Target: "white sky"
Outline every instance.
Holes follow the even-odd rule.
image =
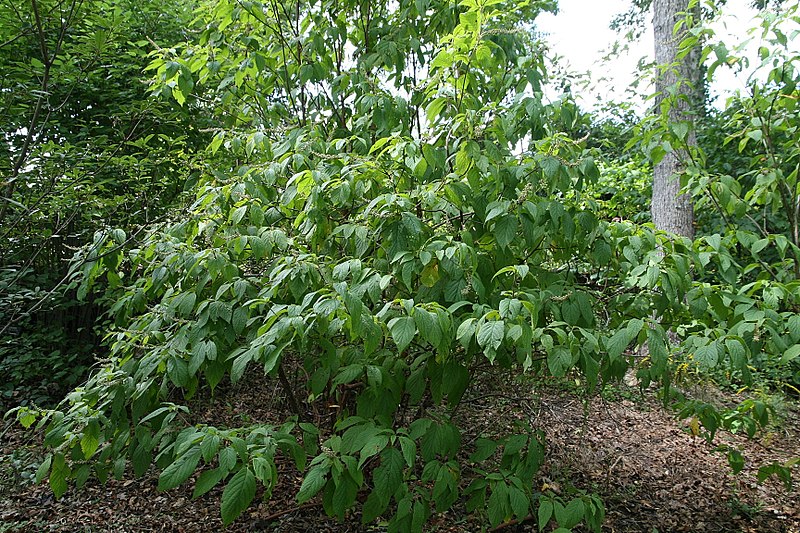
[[[615,102],[629,102],[639,109],[643,109],[642,98],[651,90],[643,84],[632,92],[629,86],[638,77],[637,66],[640,60],[651,61],[653,56],[652,22],[650,16],[645,17],[649,26],[637,42],[626,42],[625,37],[608,28],[615,15],[625,12],[630,5],[630,0],[559,0],[559,15],[544,14],[537,18],[537,30],[546,33],[551,52],[562,56],[572,71],[590,73],[586,87],[573,82],[572,90],[584,107],[589,108],[600,102],[611,100]],[[747,0],[729,0],[724,13],[728,33],[742,39],[752,20],[753,10],[749,8]],[[742,76],[738,80],[729,69],[719,68],[715,74],[716,81],[711,87],[711,95],[724,95],[717,100],[716,105],[723,105],[725,95],[730,95],[733,90],[743,88]],[[606,61],[601,60],[612,48],[615,42],[622,46],[627,46],[628,50]],[[724,26],[720,22],[713,27],[719,32],[725,31]]]

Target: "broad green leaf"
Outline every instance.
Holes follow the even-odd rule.
[[[439,281],[440,277],[439,271],[439,267],[438,263],[434,262],[427,265],[423,270],[420,275],[420,280],[423,285],[427,287],[432,287]]]
[[[505,336],[505,322],[502,320],[484,322],[479,328],[477,334],[477,342],[483,349],[490,348],[493,350],[497,350],[501,345]]]
[[[322,463],[312,468],[307,474],[302,483],[296,498],[299,503],[304,503],[316,495],[326,484],[328,477],[327,475],[330,467],[327,463]]]
[[[799,356],[800,356],[800,344],[795,344],[786,350],[781,359],[781,364],[786,364],[790,362]]]
[[[509,500],[508,487],[504,482],[498,482],[493,487],[487,503],[487,509],[490,524],[495,528],[502,522],[510,518],[512,512]]]
[[[697,348],[694,354],[694,359],[705,368],[713,368],[718,363],[718,350],[716,342],[711,342],[710,344]]]
[[[496,221],[494,228],[494,234],[498,245],[503,248],[507,247],[515,239],[518,226],[518,221],[516,216],[512,214],[508,214],[503,216]]]
[[[141,476],[146,473],[152,462],[153,456],[152,451],[148,442],[140,442],[138,446],[134,450],[131,459],[133,469],[135,476]]]
[[[68,487],[67,480],[71,473],[70,469],[66,464],[64,456],[60,453],[56,453],[52,458],[49,480],[49,484],[53,492],[56,499],[60,498],[66,491]]]
[[[358,487],[346,474],[335,487],[332,500],[332,508],[335,514],[341,519],[343,518],[345,513],[353,504],[357,495]]]
[[[555,507],[555,515],[559,526],[570,530],[583,520],[585,508],[584,503],[581,498],[575,498],[564,507],[560,506],[561,505]]]
[[[409,467],[413,467],[416,461],[417,447],[415,442],[411,439],[402,435],[399,439],[401,445],[401,449],[403,457],[406,463]]]
[[[787,328],[792,342],[796,342],[800,341],[800,314],[794,314],[790,316],[787,322]]]
[[[416,333],[416,325],[414,319],[411,317],[396,317],[389,322],[388,325],[390,332],[397,346],[398,352],[403,352],[409,345],[413,339]]]
[[[196,482],[192,497],[194,499],[198,498],[205,494],[217,485],[227,474],[223,469],[217,468],[218,469],[209,470],[201,473]]]
[[[161,491],[169,490],[178,486],[186,480],[195,471],[201,456],[201,450],[199,445],[195,445],[186,452],[180,456],[163,471],[159,477],[158,488]]]
[[[227,447],[219,451],[218,458],[219,467],[226,472],[230,472],[235,466],[237,462],[237,454],[235,450],[231,447]]]
[[[371,437],[360,451],[360,456],[359,467],[360,469],[369,458],[381,452],[385,448],[388,443],[389,439],[388,435],[383,434],[379,434]]]
[[[85,428],[80,443],[81,449],[83,452],[85,459],[89,459],[97,449],[99,445],[100,428],[96,419],[91,419]]]
[[[538,525],[538,529],[541,533],[549,523],[553,515],[554,509],[553,502],[549,499],[540,499],[539,508],[537,513]]]
[[[475,443],[475,450],[471,456],[470,454],[470,461],[475,462],[482,462],[492,456],[497,448],[497,442],[493,440],[484,438],[478,438]]]
[[[475,332],[476,330],[476,318],[468,318],[459,325],[456,335],[460,343],[467,349]]]
[[[610,359],[613,360],[617,359],[637,336],[643,327],[643,321],[639,319],[631,319],[624,329],[617,330],[611,337],[606,340],[605,346]]]
[[[227,526],[235,520],[251,503],[256,493],[256,478],[249,468],[244,467],[232,477],[224,489],[221,502],[221,515],[223,520],[223,524]]]
[[[569,349],[564,346],[556,346],[548,351],[547,358],[548,369],[553,376],[558,377],[563,377],[572,366],[572,355]]]
[[[546,178],[551,179],[555,177],[558,173],[561,167],[561,162],[557,158],[550,156],[546,156],[541,159],[539,163],[541,167],[544,172]]]
[[[509,500],[513,513],[519,520],[523,520],[527,517],[529,512],[530,502],[526,494],[518,488],[513,486],[509,488]]]
[[[49,453],[45,459],[37,469],[35,477],[35,482],[39,483],[45,479],[49,473],[53,456],[53,455]]]
[[[371,492],[370,492],[362,508],[362,524],[367,524],[374,521],[386,511],[390,500],[376,490]]]
[[[31,427],[37,418],[36,413],[28,408],[22,407],[17,413],[17,419],[23,427],[27,429]]]

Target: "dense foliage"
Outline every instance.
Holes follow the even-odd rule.
[[[133,235],[161,216],[176,201],[193,172],[195,155],[209,140],[197,131],[204,126],[201,113],[191,117],[177,105],[150,99],[142,70],[148,62],[149,41],[171,40],[185,32],[183,26],[189,15],[179,2],[74,1],[45,0],[24,8],[11,1],[0,2],[0,63],[4,68],[0,87],[0,127],[4,141],[0,145],[0,296],[0,391],[5,397],[22,390],[36,390],[36,398],[60,397],[84,379],[98,340],[92,329],[102,306],[77,300],[74,290],[63,292],[70,282],[68,264],[76,249],[91,241],[94,232],[122,228]]]
[[[213,134],[193,199],[147,227],[146,236],[133,243],[124,230],[102,231],[76,257],[81,297],[102,289],[108,307],[108,360],[55,410],[19,409],[16,416],[28,426],[40,419],[51,453],[38,471],[58,496],[90,477],[120,476],[129,465],[138,476],[157,462],[162,490],[178,487],[200,469],[193,492],[197,498],[223,482],[222,519],[229,524],[249,506],[260,482],[269,494],[277,482],[277,460],[288,457],[305,477],[296,499],[302,503],[320,494],[327,513],[341,518],[356,505],[365,524],[383,516],[392,531],[420,531],[432,513],[445,511],[459,499],[493,525],[534,513],[541,526],[599,528],[605,511],[598,498],[582,494],[568,501],[533,484],[544,455],[541,435],[529,427],[500,428],[467,443],[456,414],[482,374],[581,375],[589,391],[634,369],[644,387],[659,382],[667,400],[674,398],[672,380],[686,368],[723,369],[742,383],[750,382],[751,366],[764,359],[780,367],[797,363],[800,347],[797,220],[796,112],[798,57],[780,55],[787,46],[779,25],[797,21],[795,8],[765,20],[765,63],[780,59],[765,85],[758,82],[730,118],[741,127],[740,152],[756,141],[749,181],[707,165],[699,148],[685,178],[697,197],[713,203],[729,226],[691,241],[656,232],[637,215],[641,204],[615,192],[641,186],[642,169],[633,161],[598,165],[602,148],[588,145],[583,118],[568,98],[548,103],[541,94],[546,78],[541,48],[526,29],[551,3],[492,0],[369,2],[338,1],[265,3],[216,0],[199,3],[190,39],[153,49],[149,66],[154,96],[177,102],[191,116],[208,116]],[[279,383],[294,416],[278,422],[224,428],[186,421],[192,400],[248,373],[262,372]],[[682,413],[701,422],[709,439],[719,427],[753,433],[769,420],[768,405],[754,397],[731,409],[683,398]],[[687,125],[646,120],[630,141],[652,160],[683,146]],[[762,470],[788,479],[790,465],[774,464]],[[731,465],[741,469],[741,456],[730,448]],[[732,62],[713,46],[721,63]]]

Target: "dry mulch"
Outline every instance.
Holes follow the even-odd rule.
[[[457,416],[470,422],[464,441],[522,420],[545,432],[547,439],[547,458],[539,482],[567,498],[576,489],[599,494],[605,502],[607,513],[604,532],[773,532],[800,533],[800,494],[796,488],[789,493],[776,479],[760,484],[755,479],[758,464],[800,456],[800,435],[797,412],[791,412],[779,430],[752,441],[739,435],[720,433],[713,444],[694,436],[653,398],[646,395],[609,402],[596,397],[587,402],[557,388],[514,384],[501,392],[487,387],[485,394],[466,399]],[[130,476],[101,485],[91,479],[81,491],[71,490],[57,502],[46,485],[33,485],[29,480],[42,453],[36,437],[16,426],[6,427],[0,442],[0,533],[11,531],[102,531],[125,532],[164,531],[188,532],[222,530],[219,508],[221,486],[196,501],[191,499],[192,483],[165,493],[157,492],[157,473],[154,469],[138,480]],[[280,481],[269,503],[258,500],[227,531],[348,533],[386,530],[382,526],[362,526],[356,513],[342,523],[326,517],[317,501],[299,507],[293,500],[302,478],[288,465],[279,465]],[[275,421],[282,414],[273,406],[281,400],[274,384],[251,378],[212,401],[196,406],[193,417],[220,426]],[[432,518],[431,531],[479,531],[482,526],[478,516],[465,516],[458,505],[448,513]],[[742,450],[748,463],[741,475],[733,476],[724,456],[712,450],[720,444],[734,444]],[[535,522],[504,526],[504,531],[536,531]]]
[[[607,509],[606,530],[624,532],[645,531],[740,532],[800,532],[800,493],[797,488],[788,493],[782,483],[771,479],[760,485],[755,477],[759,466],[777,460],[783,463],[800,454],[800,442],[796,425],[780,434],[768,434],[769,446],[760,441],[720,432],[711,444],[690,432],[655,400],[605,402],[595,399],[587,406],[573,398],[561,397],[542,399],[543,411],[538,423],[547,433],[549,459],[546,466],[555,478],[565,478],[602,496]],[[713,450],[723,444],[738,446],[745,456],[746,467],[739,475],[733,475],[724,455]]]

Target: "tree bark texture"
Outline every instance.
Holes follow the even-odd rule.
[[[655,112],[660,115],[663,101],[667,98],[671,100],[667,118],[670,124],[689,123],[690,127],[685,143],[690,146],[697,145],[692,123],[694,110],[702,108],[703,102],[696,102],[698,95],[703,94],[698,53],[691,53],[678,59],[679,44],[685,33],[683,29],[674,34],[675,24],[685,15],[689,5],[689,0],[653,0],[654,20],[655,61],[657,65],[656,86],[657,95]],[[680,194],[680,176],[686,166],[687,150],[675,148],[654,166],[651,212],[653,223],[657,229],[687,237],[693,238],[693,208],[690,195]]]

